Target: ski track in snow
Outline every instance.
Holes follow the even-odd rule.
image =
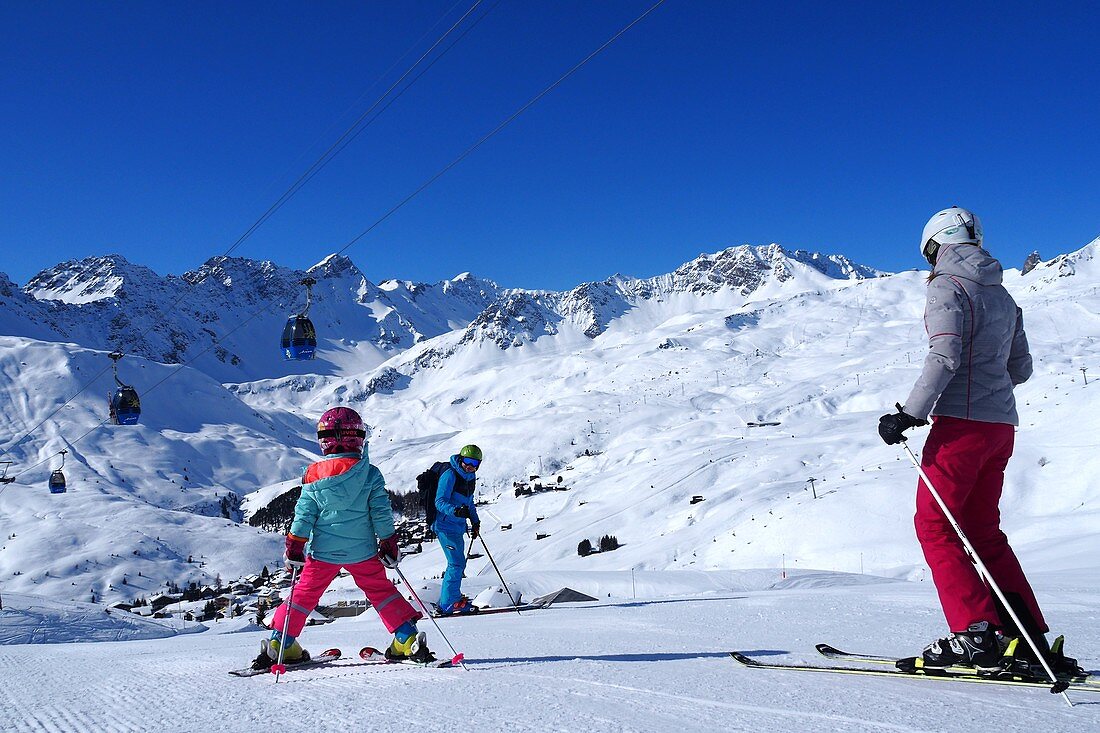
[[[262,632],[230,633],[240,621],[227,622],[208,632],[141,641],[14,645],[0,648],[2,730],[21,731],[249,731],[272,726],[308,726],[310,731],[478,730],[539,731],[818,731],[948,731],[952,732],[1031,731],[1077,733],[1100,726],[1100,694],[1074,693],[1078,706],[1072,709],[1044,690],[968,686],[926,681],[815,675],[746,669],[726,657],[729,650],[822,664],[812,645],[819,640],[861,650],[910,655],[943,630],[932,585],[910,582],[847,585],[848,578],[821,574],[813,587],[566,605],[524,614],[448,619],[441,622],[447,635],[468,656],[469,673],[460,668],[435,670],[361,663],[356,654],[361,645],[382,645],[388,636],[372,611],[304,631],[302,642],[313,651],[339,646],[346,658],[325,667],[289,671],[277,685],[272,676],[234,679],[226,671],[246,665],[256,653]],[[1070,636],[1070,648],[1088,669],[1099,666],[1100,633],[1095,622],[1097,576],[1093,573],[1075,577],[1043,575],[1037,578],[1040,597]],[[437,654],[446,655],[446,645],[429,623],[422,623]]]

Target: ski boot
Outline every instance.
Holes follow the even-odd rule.
[[[471,600],[464,595],[448,606],[436,606],[437,610],[437,615],[441,616],[464,615],[472,614],[478,611],[477,607],[473,606]]]
[[[274,665],[279,662],[279,653],[281,642],[281,636],[261,641],[261,651],[252,664],[252,669],[260,669]],[[309,653],[294,638],[283,650],[283,663],[287,665],[302,663],[310,659]]]
[[[1046,680],[1048,675],[1024,637],[1009,638],[1002,657],[1002,669],[1008,676]],[[1059,635],[1048,648],[1044,635],[1033,639],[1039,647],[1052,671],[1060,678],[1086,676],[1086,672],[1075,659],[1064,656],[1064,636]]]
[[[411,636],[404,642],[400,642],[395,638],[385,652],[386,659],[393,661],[409,661],[424,664],[436,661],[436,656],[428,649],[425,632],[419,632]]]
[[[1002,651],[996,634],[987,621],[972,623],[965,632],[954,632],[949,636],[933,642],[924,649],[922,655],[922,666],[926,669],[945,669],[952,666],[961,666],[974,667],[978,672],[995,673],[1002,669]]]

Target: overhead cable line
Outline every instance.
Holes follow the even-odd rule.
[[[277,181],[281,180],[291,173],[308,153],[325,140],[329,139],[329,135],[338,127],[338,122],[354,110],[358,108],[372,90],[398,66],[413,50],[421,46],[424,40],[449,16],[453,13],[464,0],[458,0],[440,16],[432,26],[428,29],[372,83],[328,125],[326,129],[285,168],[266,188],[262,198],[266,198],[267,191],[274,188]]]
[[[365,229],[353,238],[334,254],[343,253],[461,162],[512,122],[612,44],[620,37],[659,7],[666,0],[659,0],[621,29],[599,47],[572,67],[556,80],[533,97],[508,117],[408,195]]]
[[[666,0],[659,0],[549,85],[529,100],[513,113],[393,207],[335,254],[341,254],[453,168],[532,106],[580,69],[663,4]],[[216,346],[219,341],[215,341],[194,356],[188,364],[182,364],[144,392],[150,392],[181,371]],[[223,338],[227,337],[267,310],[266,308],[261,308],[224,334]],[[105,418],[69,444],[74,445],[109,420]],[[51,454],[48,458],[34,464],[15,475],[17,477],[49,460],[55,454]]]
[[[356,120],[330,147],[321,154],[318,158],[229,248],[223,256],[227,256],[245,241],[304,186],[314,175],[322,169],[356,137],[378,117],[367,119],[385,99],[392,92],[437,48],[442,44],[444,40],[466,20],[483,1],[476,0],[469,9],[453,24],[395,81]],[[412,82],[398,93],[398,97],[406,91],[419,77],[418,75]],[[446,53],[454,44],[443,50],[436,60]]]
[[[482,0],[476,0],[469,9],[453,24],[380,96],[375,101],[295,182],[292,186],[253,223],[220,257],[227,257],[269,219],[326,165],[406,91],[433,65],[444,55],[502,0],[499,0],[465,30],[418,74],[396,95],[378,110],[380,105],[392,91],[416,69],[481,4]],[[0,457],[7,456],[112,368],[105,366],[68,398],[16,441],[0,452]],[[430,29],[397,59],[405,58],[430,33]],[[395,62],[367,88],[374,88],[399,62]],[[135,342],[140,341],[156,327],[156,322],[134,337]],[[186,290],[169,306],[168,311],[175,309],[189,294]],[[431,28],[434,28],[459,5],[457,1]],[[206,279],[205,275],[189,286],[195,287]],[[116,343],[116,351],[123,352],[122,343]],[[366,118],[377,108],[377,113],[367,121]]]
[[[220,345],[216,339],[186,363],[179,364],[165,376],[144,390],[145,395],[150,393],[211,350]],[[101,420],[75,439],[71,441],[66,441],[67,445],[71,448],[96,430],[109,422],[110,417]],[[260,315],[266,312],[266,308],[261,308],[239,323],[232,329],[225,334],[223,338],[238,330]],[[46,457],[16,473],[13,478],[17,478],[52,459],[58,452],[53,452]],[[1,494],[6,485],[0,488]]]

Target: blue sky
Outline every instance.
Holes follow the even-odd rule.
[[[467,270],[512,287],[563,289],[618,272],[642,277],[665,272],[700,253],[749,242],[837,253],[889,271],[920,266],[918,236],[927,217],[947,204],[967,205],[983,218],[988,249],[1016,268],[1033,248],[1047,257],[1078,248],[1100,234],[1100,149],[1097,114],[1100,67],[1094,45],[1100,10],[1085,4],[1042,4],[756,3],[668,0],[653,14],[347,252],[371,279],[439,280]],[[60,260],[116,252],[163,273],[181,273],[226,250],[400,72],[373,83],[443,16],[453,23],[475,0],[411,0],[367,3],[207,2],[6,3],[0,6],[0,172],[0,268],[19,283]],[[304,268],[342,246],[649,5],[651,0],[570,1],[486,0],[473,15],[489,14],[234,254]]]

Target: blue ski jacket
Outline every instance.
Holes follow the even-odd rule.
[[[437,484],[436,501],[437,518],[433,524],[433,530],[437,533],[461,534],[466,530],[467,520],[456,516],[455,511],[460,506],[465,506],[469,509],[470,522],[476,524],[480,523],[474,501],[474,496],[476,473],[468,473],[460,467],[458,454],[450,457],[450,470],[443,471]]]

